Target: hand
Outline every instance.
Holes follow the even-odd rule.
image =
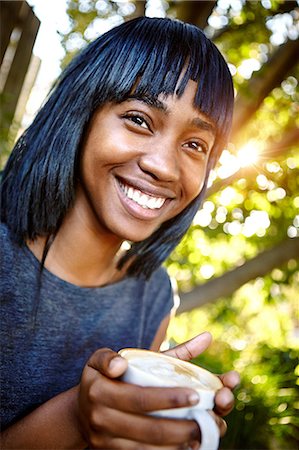
[[[215,398],[215,406],[213,416],[219,427],[221,437],[225,434],[227,427],[226,422],[221,417],[225,416],[230,413],[234,406],[234,396],[232,391],[240,382],[239,374],[235,371],[231,371],[219,376],[224,386],[224,387],[217,392]],[[198,335],[190,340],[175,347],[163,353],[183,360],[188,361],[196,357],[208,348],[212,341],[211,333],[205,332]]]
[[[105,449],[139,449],[148,450],[162,447],[168,450],[193,447],[199,439],[199,431],[196,423],[189,420],[178,420],[158,418],[147,414],[156,410],[195,405],[198,401],[198,397],[194,390],[187,388],[152,388],[133,385],[122,382],[118,379],[127,369],[127,361],[109,349],[100,349],[93,354],[84,368],[79,389],[79,396],[78,400],[79,408],[78,418],[81,430],[90,448]]]

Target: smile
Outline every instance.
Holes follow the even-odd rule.
[[[125,196],[131,200],[132,200],[140,206],[145,209],[149,209],[153,210],[155,209],[159,209],[162,207],[166,200],[166,198],[150,196],[137,189],[130,186],[124,184],[120,181],[119,180],[119,184],[122,191],[125,195]]]

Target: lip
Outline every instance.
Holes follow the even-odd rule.
[[[130,181],[130,182],[119,177],[115,177],[115,182],[118,196],[125,210],[132,216],[137,219],[142,220],[153,220],[158,218],[164,213],[166,205],[174,198],[174,194],[175,193],[171,192],[172,197],[165,195],[166,190],[152,188],[145,183],[138,183]],[[123,190],[121,184],[130,186],[135,189],[140,191],[146,195],[158,198],[165,198],[165,203],[159,208],[152,209],[148,208],[145,208],[128,197]]]
[[[116,176],[117,181],[129,186],[133,187],[133,188],[138,190],[145,194],[150,196],[163,198],[168,199],[175,199],[177,195],[174,191],[168,188],[156,187],[144,180],[129,178],[131,179],[120,177],[122,176]]]

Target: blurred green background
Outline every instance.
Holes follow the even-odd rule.
[[[223,0],[215,1],[146,1],[68,0],[69,30],[60,36],[65,53],[61,66],[65,66],[79,49],[111,27],[125,20],[142,14],[175,17],[199,25],[224,54],[233,76],[236,96],[234,123],[231,139],[211,177],[209,192],[201,210],[196,215],[193,226],[166,264],[169,274],[177,280],[181,301],[176,316],[172,321],[168,335],[170,346],[183,341],[206,329],[215,337],[211,348],[194,361],[218,374],[235,368],[241,375],[241,385],[236,391],[236,408],[228,417],[228,431],[221,443],[222,449],[297,449],[299,439],[298,353],[299,323],[299,274],[298,270],[299,202],[299,113],[298,100],[299,10],[297,1],[266,0],[262,1]],[[1,142],[2,150],[0,164],[4,164],[12,145],[12,138],[7,137]]]

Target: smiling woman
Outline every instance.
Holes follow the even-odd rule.
[[[23,171],[13,182],[11,176],[3,184],[4,219],[21,239],[31,239],[40,234],[54,235],[74,199],[80,149],[86,128],[95,110],[108,102],[119,103],[131,95],[155,99],[161,94],[181,96],[189,80],[195,81],[197,85],[193,103],[214,125],[216,134],[213,148],[209,159],[205,183],[200,196],[180,215],[171,223],[167,223],[156,235],[132,248],[134,259],[130,265],[130,273],[149,273],[160,265],[186,232],[204,194],[209,171],[216,161],[227,139],[230,128],[233,104],[233,93],[231,77],[227,66],[217,48],[195,27],[166,19],[139,18],[115,28],[89,45],[69,66],[61,77],[59,84],[38,116],[17,145],[28,168],[37,157],[41,163],[31,166],[31,181],[35,180],[33,185],[25,183],[28,188],[24,189],[23,177],[27,175]],[[35,193],[36,202],[32,203],[28,185]],[[15,208],[7,206],[13,202],[20,213],[15,217]],[[7,170],[15,159],[13,154]],[[47,202],[42,201],[46,193]],[[21,160],[19,150],[17,160]]]
[[[82,151],[81,168],[82,172],[79,182],[80,187],[86,195],[81,195],[75,199],[74,212],[78,201],[86,203],[85,211],[90,210],[90,222],[95,214],[99,225],[120,239],[138,242],[147,239],[165,222],[180,214],[199,194],[205,181],[209,154],[213,147],[215,137],[210,124],[193,104],[197,86],[194,81],[189,81],[185,90],[180,97],[169,95],[153,103],[136,98],[125,100],[119,103],[108,103],[94,114]]]
[[[114,352],[123,347],[137,347],[158,350],[165,335],[173,302],[170,279],[160,266],[188,229],[204,195],[209,172],[216,162],[228,136],[232,116],[233,94],[231,77],[225,61],[215,46],[194,26],[167,19],[138,18],[113,29],[86,47],[65,70],[45,105],[16,145],[4,171],[1,188],[1,245],[5,252],[0,281],[4,297],[2,340],[5,351],[1,373],[3,377],[2,387],[3,448],[118,448],[127,449],[142,445],[177,447],[200,440],[197,425],[187,420],[176,421],[148,416],[147,412],[197,403],[192,389],[172,389],[161,392],[157,389],[130,387],[117,379],[126,369],[126,362]],[[169,352],[173,357],[193,358],[210,344],[210,335],[205,333]],[[230,390],[237,380],[236,375],[223,377],[225,386],[216,399],[216,411],[224,416],[231,408],[234,399]],[[131,248],[123,254],[120,247],[124,241],[131,241]],[[218,414],[214,418],[223,432],[224,426]]]

